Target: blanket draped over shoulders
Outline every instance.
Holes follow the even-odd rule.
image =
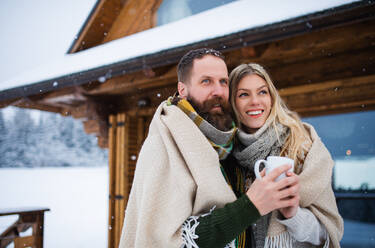
[[[235,201],[236,197],[226,182],[221,172],[219,159],[217,154],[200,130],[188,116],[177,107],[173,105],[169,106],[164,101],[157,109],[151,122],[148,135],[141,149],[136,166],[135,175],[126,210],[123,230],[119,248],[137,247],[180,247],[182,243],[181,227],[185,220],[191,216],[209,212],[213,206],[220,208],[227,203]]]

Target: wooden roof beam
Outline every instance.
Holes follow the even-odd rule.
[[[318,106],[310,107],[305,107],[295,108],[294,111],[295,111],[302,117],[309,117],[326,115],[337,114],[348,113],[353,112],[368,111],[375,110],[375,100],[363,100],[365,101],[360,101],[344,103],[334,104],[327,104]]]
[[[13,103],[12,106],[20,107],[21,108],[34,109],[42,111],[52,112],[54,113],[58,113],[65,116],[69,114],[68,113],[65,108],[57,106],[45,104],[43,103],[33,101],[28,98],[23,98]]]
[[[263,51],[256,53],[255,51],[260,46],[245,47],[227,53],[226,60],[229,68],[233,68],[239,64],[253,62],[262,64],[268,67],[276,67],[287,64],[298,63],[307,60],[311,60],[326,57],[333,57],[342,53],[373,47],[375,40],[375,30],[369,28],[375,25],[375,20],[369,20],[362,23],[357,23],[344,27],[338,27],[333,31],[329,29],[321,30],[314,32],[269,43],[265,48],[263,45]]]
[[[107,80],[105,83],[98,85],[93,89],[86,88],[88,95],[117,94],[124,94],[141,90],[164,86],[177,83],[177,79],[176,66],[168,67],[168,69],[163,75],[157,76],[159,74],[157,69],[155,77],[151,78],[145,76],[143,71],[130,74],[126,74],[126,75]]]
[[[260,44],[262,45],[250,46],[245,46],[239,49],[224,53],[226,63],[229,69],[232,69],[238,65],[239,65],[238,61],[245,60],[243,59],[250,60],[260,58],[263,54],[268,48],[270,44]]]
[[[0,109],[3,108],[10,106],[19,101],[21,98],[17,98],[15,99],[6,100],[4,101],[0,101]]]
[[[350,112],[354,110],[361,111],[371,109],[375,106],[375,75],[368,75],[370,76],[354,77],[349,79],[335,80],[315,84],[292,87],[284,89],[280,89],[280,94],[290,108],[303,116],[346,112]]]
[[[269,67],[279,66],[279,65],[295,63],[306,60],[310,60],[318,58],[332,56],[349,51],[365,49],[365,48],[372,47],[375,41],[375,30],[368,27],[375,26],[375,20],[368,20],[361,23],[356,23],[343,27],[336,27],[334,30],[330,29],[325,29],[285,39],[280,40],[266,44],[251,46],[246,46],[237,50],[231,51],[226,53],[226,61],[229,68],[233,68],[240,63],[254,62],[263,64]]]
[[[308,59],[310,60],[316,58],[331,56],[349,51],[360,50],[373,46],[375,39],[375,30],[369,28],[375,25],[375,20],[368,20],[361,23],[356,23],[343,27],[336,27],[334,30],[330,29],[325,29],[286,39],[270,43],[269,47],[262,55],[259,59],[263,61],[270,67],[288,63],[294,63]]]
[[[143,91],[142,94],[132,94],[125,96],[127,97],[122,96],[118,96],[116,105],[118,112],[127,112],[131,110],[140,113],[145,111],[145,109],[149,109],[156,108],[161,102],[165,100],[170,96],[171,96],[176,92],[177,88],[177,84],[175,81],[173,84],[159,88],[149,89],[147,91]],[[143,99],[147,99],[147,106],[139,106],[139,101]]]
[[[310,84],[279,89],[280,96],[285,97],[293,96],[295,95],[311,93],[319,91],[330,90],[337,90],[344,87],[359,86],[369,84],[375,84],[375,74],[372,75],[364,76],[348,78],[341,79],[328,81],[320,83]]]
[[[373,46],[365,49],[350,51],[332,56],[326,56],[326,57],[289,64],[281,64],[272,67],[268,67],[268,70],[274,81],[277,88],[284,88],[298,85],[307,84],[344,78],[348,77],[348,78],[368,75],[375,74],[374,59],[370,59],[375,57],[375,47]]]

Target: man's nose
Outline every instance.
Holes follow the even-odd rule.
[[[213,89],[213,93],[211,93],[215,96],[217,96],[224,97],[228,91],[228,87],[227,87],[219,82],[217,82],[216,84],[215,82]]]

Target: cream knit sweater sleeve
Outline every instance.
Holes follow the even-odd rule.
[[[327,232],[325,228],[318,220],[312,212],[306,208],[301,208],[299,207],[295,216],[291,218],[282,220],[278,218],[278,222],[286,226],[289,233],[296,241],[301,242],[306,242],[314,245],[318,245],[322,244],[327,237]]]

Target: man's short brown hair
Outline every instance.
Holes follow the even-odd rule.
[[[224,61],[224,57],[221,52],[218,51],[213,49],[207,48],[201,48],[199,49],[191,50],[182,57],[178,64],[177,68],[178,80],[179,82],[188,83],[190,78],[191,71],[193,66],[193,63],[195,59],[199,59],[207,55],[211,55],[220,58]]]

